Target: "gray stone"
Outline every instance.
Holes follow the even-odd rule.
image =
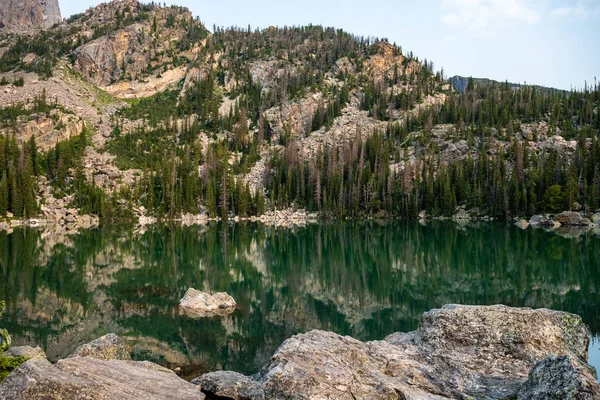
[[[78,347],[70,357],[86,357],[104,360],[130,360],[131,357],[125,346],[117,335],[113,333],[101,337],[91,342]]]
[[[208,317],[218,315],[227,315],[233,312],[236,307],[236,302],[229,294],[221,292],[213,294],[213,295],[190,288],[180,301],[179,305],[182,310],[187,314],[194,317]]]
[[[14,346],[4,353],[4,356],[11,357],[15,357],[24,356],[28,358],[39,358],[46,359],[46,355],[44,351],[39,347],[34,348],[29,346]]]
[[[583,217],[580,213],[576,212],[565,211],[561,213],[554,216],[553,220],[561,224],[561,226],[589,226],[593,223],[587,218]]]
[[[283,343],[269,362],[256,377],[245,378],[235,374],[204,375],[197,382],[221,393],[240,394],[239,385],[255,386],[246,380],[254,381],[267,399],[287,399],[328,398],[332,399],[383,398],[428,399],[467,398],[497,399],[515,398],[535,364],[552,355],[566,355],[586,366],[590,338],[588,328],[577,315],[543,309],[537,310],[499,306],[483,307],[450,305],[424,314],[419,329],[413,332],[393,334],[382,341],[366,342],[324,331],[314,331],[294,336]],[[258,400],[257,390],[246,398]]]
[[[193,383],[200,386],[204,392],[212,395],[237,400],[260,400],[265,399],[264,391],[260,388],[259,384],[250,378],[236,372],[228,371],[217,371],[202,375],[202,376],[191,381]]]
[[[47,360],[36,358],[29,360],[17,368],[0,386],[0,400],[31,400],[38,399],[51,400],[76,399],[99,400],[125,400],[134,399],[155,400],[172,399],[197,400],[206,398],[199,387],[187,382],[168,370],[152,363],[114,360],[105,361],[86,357],[77,357],[59,361],[56,365],[50,364]]]
[[[572,357],[567,355],[563,356],[556,356],[554,355],[539,362],[530,372],[528,381],[519,389],[518,396],[518,400],[543,400],[550,399],[573,400],[591,400],[600,398],[600,385],[597,381],[596,371]]]
[[[543,227],[556,228],[560,227],[560,223],[556,221],[555,221],[548,215],[535,215],[530,219],[529,223],[531,226],[538,227]]]

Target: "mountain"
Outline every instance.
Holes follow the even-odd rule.
[[[469,84],[469,80],[472,79],[474,85],[488,88],[494,85],[507,85],[512,88],[517,88],[523,86],[523,85],[515,83],[505,82],[501,82],[485,78],[476,78],[460,76],[457,75],[449,78],[449,82],[455,90],[460,93],[464,93],[467,89]],[[531,86],[541,90],[552,92],[553,91],[562,91],[554,88],[540,86],[538,85]]]
[[[566,93],[524,85],[478,84],[469,90],[462,79],[446,80],[429,62],[383,40],[355,36],[338,29],[319,26],[251,28],[215,28],[210,31],[184,7],[140,3],[134,0],[103,3],[42,32],[19,35],[0,34],[0,148],[0,214],[31,218],[43,212],[47,219],[71,223],[90,213],[105,219],[143,217],[144,221],[193,214],[206,217],[257,216],[268,210],[296,207],[328,217],[417,217],[423,210],[434,216],[452,216],[459,210],[476,210],[477,215],[503,218],[569,209],[592,211],[600,206],[600,144],[598,140],[600,92],[597,87]]]
[[[62,21],[58,0],[0,0],[0,29],[15,31],[25,31],[31,29],[48,29]]]

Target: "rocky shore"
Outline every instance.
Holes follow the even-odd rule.
[[[260,372],[252,376],[245,376],[235,372],[219,371],[202,375],[190,383],[178,377],[174,372],[151,363],[132,361],[123,344],[115,335],[108,335],[77,349],[73,355],[54,364],[49,363],[40,349],[12,348],[9,354],[25,354],[31,358],[14,371],[0,386],[0,399],[63,399],[67,398],[110,399],[246,399],[540,399],[600,399],[600,390],[595,369],[588,364],[589,329],[577,315],[544,309],[512,308],[504,306],[471,306],[449,305],[424,313],[418,330],[408,333],[395,333],[379,341],[364,342],[330,332],[314,331],[294,336],[284,342]]]

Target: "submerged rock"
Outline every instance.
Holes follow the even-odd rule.
[[[233,312],[237,305],[234,299],[226,293],[222,292],[211,295],[207,293],[196,290],[190,287],[178,305],[187,314],[194,317],[208,317],[220,315],[227,315]]]
[[[106,335],[91,342],[78,347],[70,357],[86,357],[104,360],[130,360],[131,357],[125,346],[121,341],[119,337],[113,333]]]
[[[262,394],[269,399],[333,398],[338,399],[373,398],[437,399],[450,398],[476,398],[497,399],[514,398],[529,380],[531,387],[540,387],[544,382],[544,374],[538,375],[540,382],[531,383],[530,371],[540,362],[552,355],[568,356],[575,364],[587,369],[589,330],[579,316],[544,309],[538,310],[500,306],[483,307],[450,305],[424,314],[418,331],[394,334],[381,341],[363,342],[329,332],[313,331],[295,336],[285,341],[257,377],[248,377],[256,395],[239,396],[238,385],[245,379],[237,375],[204,375],[196,381],[209,393],[238,393],[238,398],[259,399]],[[593,396],[600,396],[600,388],[595,383],[591,388]]]

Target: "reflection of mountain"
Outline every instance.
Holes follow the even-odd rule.
[[[364,339],[378,339],[395,331],[414,330],[422,312],[448,303],[501,304],[561,309],[582,315],[595,333],[600,333],[600,240],[590,235],[571,240],[542,231],[522,230],[497,224],[482,225],[476,229],[458,229],[452,224],[433,224],[425,227],[408,222],[383,225],[315,225],[294,232],[255,225],[217,225],[204,228],[156,228],[136,237],[129,228],[95,230],[52,243],[35,231],[22,231],[0,236],[0,299],[7,299],[6,321],[17,343],[43,344],[51,358],[63,357],[79,345],[111,330],[125,336],[135,359],[148,359],[170,367],[181,366],[188,377],[215,368],[233,369],[248,373],[255,373],[287,336],[316,327]],[[177,302],[189,286],[211,291],[226,291],[235,297],[240,309],[228,317],[196,320],[177,313]]]

